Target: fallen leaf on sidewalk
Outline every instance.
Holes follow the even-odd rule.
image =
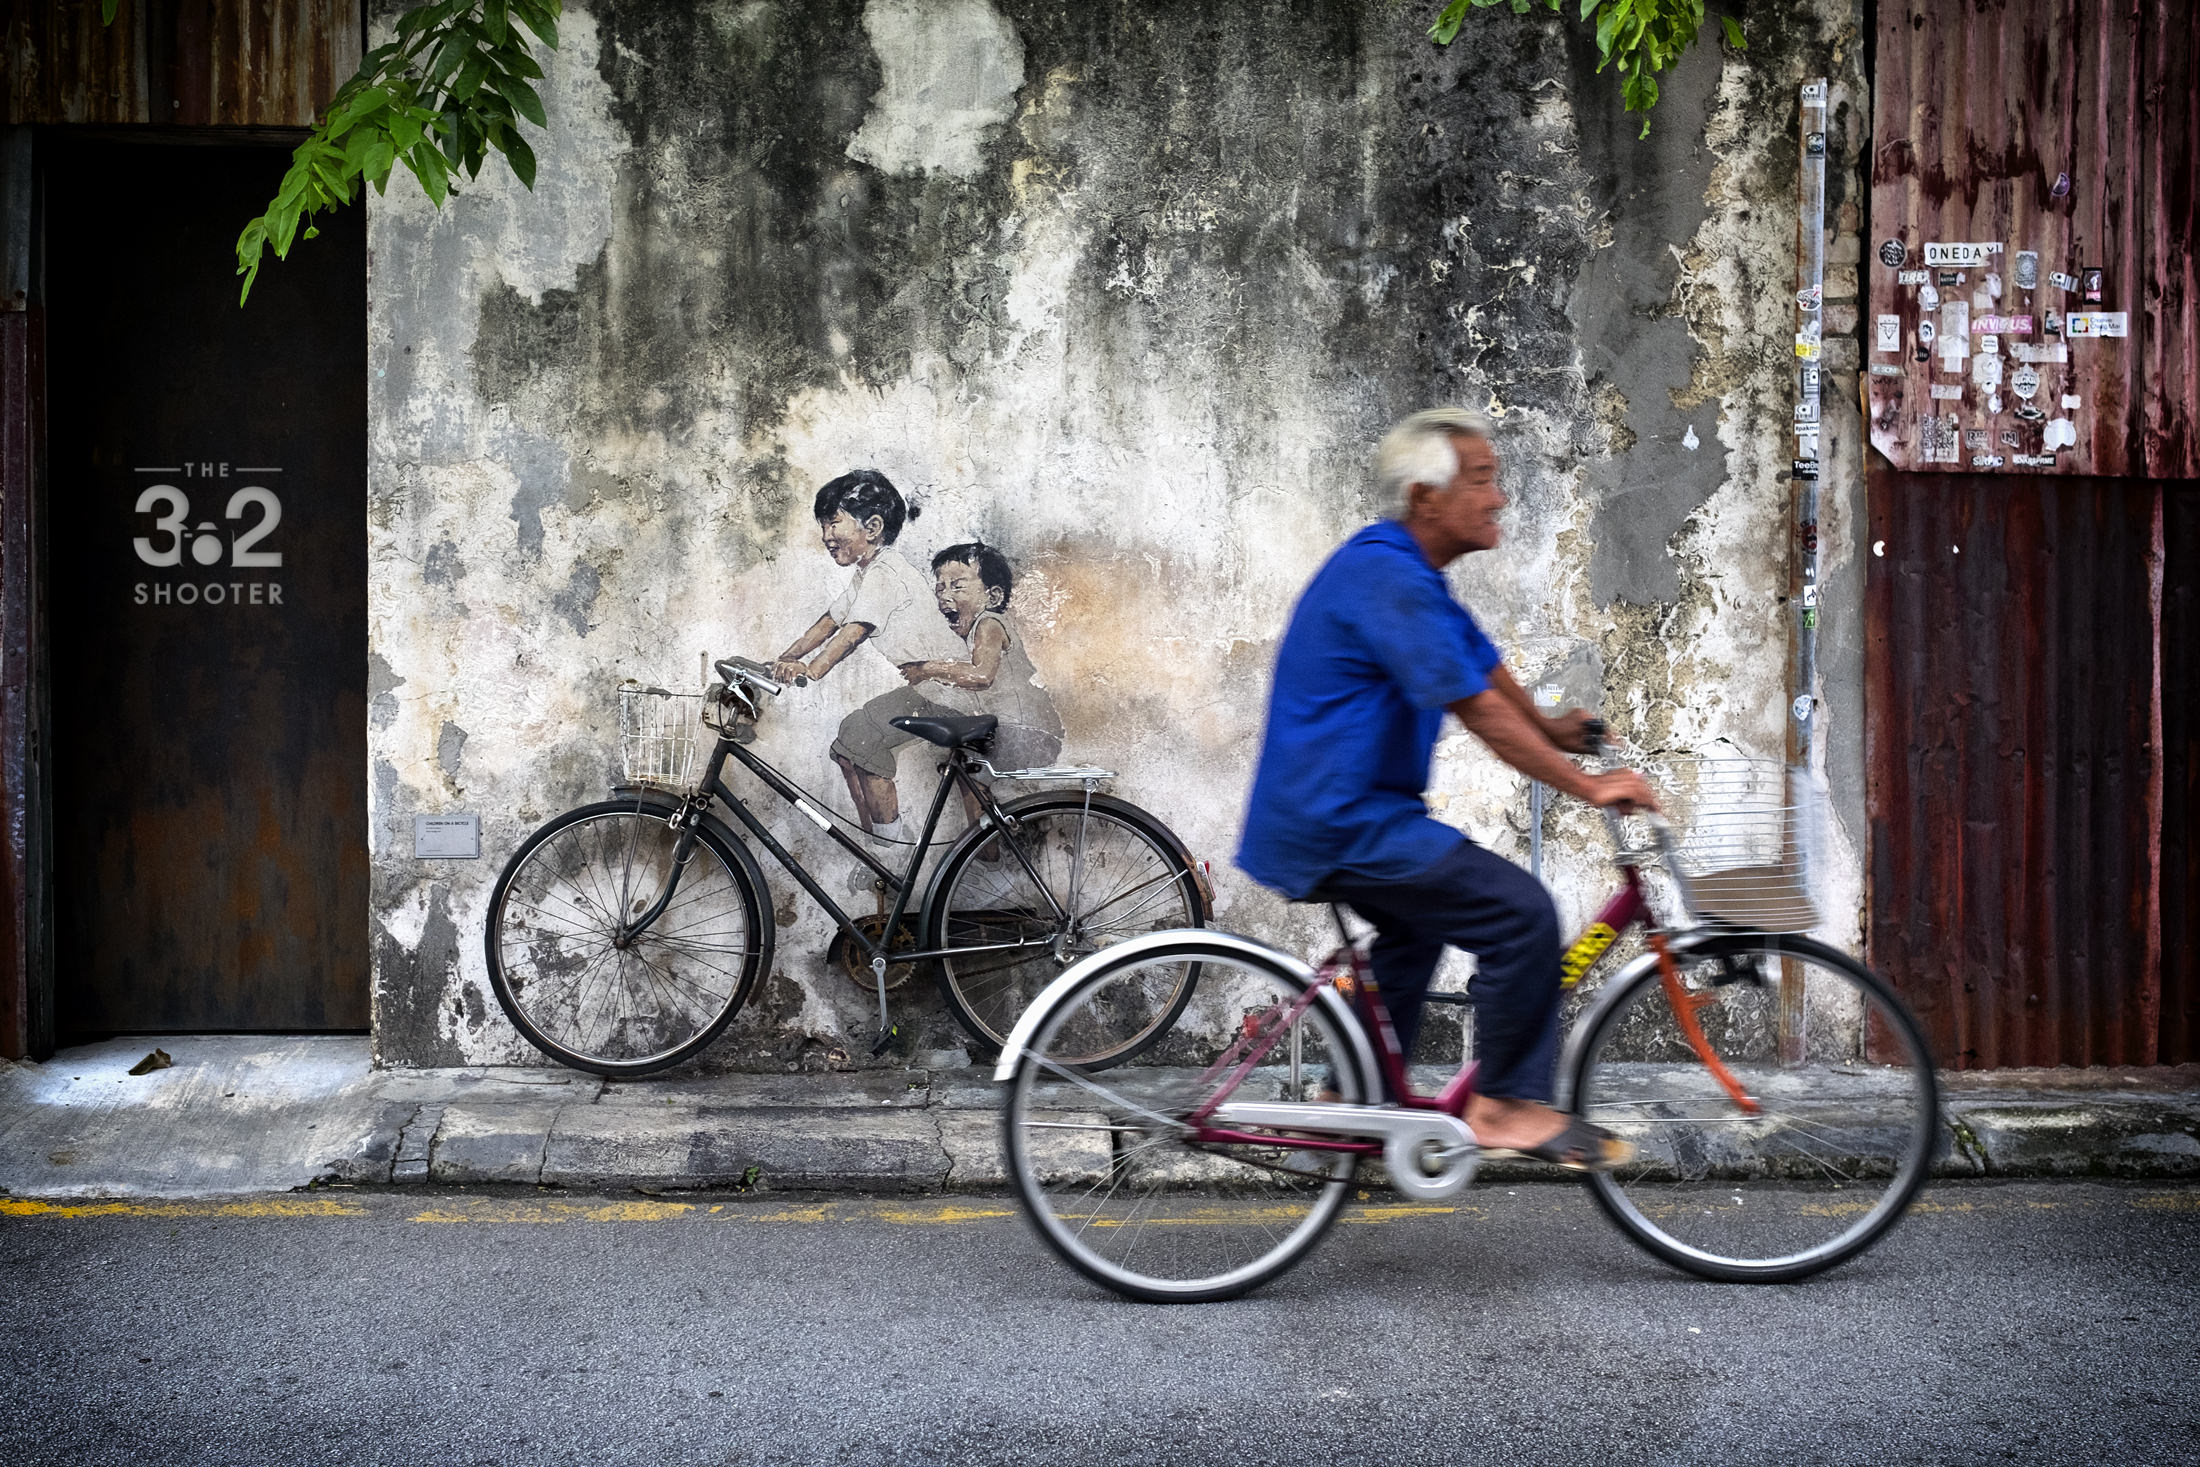
[[[172,1067],[173,1063],[171,1057],[164,1050],[156,1048],[130,1069],[127,1073],[133,1076],[142,1076],[155,1070]]]

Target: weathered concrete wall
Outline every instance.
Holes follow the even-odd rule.
[[[1629,737],[1676,749],[1723,737],[1775,758],[1782,751],[1797,84],[1821,72],[1836,79],[1831,194],[1847,223],[1828,297],[1853,296],[1861,62],[1853,0],[1753,9],[1746,57],[1700,47],[1671,78],[1645,143],[1583,35],[1545,14],[1478,13],[1448,51],[1422,38],[1432,6],[1365,0],[1231,7],[901,0],[665,6],[638,1],[571,9],[544,93],[553,119],[533,195],[495,169],[437,213],[408,186],[372,203],[372,730],[378,1056],[397,1065],[517,1060],[527,1053],[487,993],[480,925],[498,865],[537,822],[606,789],[621,678],[692,686],[698,650],[776,655],[840,590],[809,510],[817,487],[851,467],[881,468],[922,508],[895,548],[922,566],[936,547],[981,537],[1015,564],[1014,608],[1077,757],[1124,770],[1118,792],[1166,817],[1215,868],[1221,924],[1297,944],[1315,931],[1230,866],[1276,636],[1303,580],[1333,545],[1375,513],[1365,465],[1383,427],[1414,407],[1454,400],[1497,415],[1512,496],[1507,546],[1462,568],[1457,584],[1530,683],[1568,668]],[[734,1064],[840,1064],[868,1046],[865,995],[824,969],[825,920],[781,877],[776,971],[715,1053]],[[845,809],[826,748],[842,715],[898,679],[862,648],[826,680],[779,700],[757,747]],[[1434,804],[1477,838],[1525,859],[1523,785],[1460,734],[1441,747]],[[1853,607],[1854,342],[1829,350],[1828,629]],[[1561,805],[1550,820],[1549,875],[1571,917],[1607,882],[1595,821]],[[414,860],[413,814],[478,810],[483,861]],[[1828,641],[1835,774],[1854,766],[1853,639]],[[907,990],[919,1059],[961,1041],[930,993]],[[1845,836],[1832,887],[1836,934],[1854,938],[1859,862]],[[850,865],[799,818],[776,826],[822,872]],[[905,803],[928,776],[914,753],[901,764]]]

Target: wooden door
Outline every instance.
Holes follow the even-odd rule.
[[[283,148],[56,142],[42,166],[49,337],[48,640],[52,685],[56,1001],[62,1032],[363,1029],[368,1025],[366,803],[365,264],[363,210],[349,209],[261,273],[248,306],[239,309],[232,242],[272,194],[288,162]]]

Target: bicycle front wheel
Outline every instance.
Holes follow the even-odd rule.
[[[579,807],[548,822],[517,850],[494,889],[485,936],[492,991],[517,1030],[541,1051],[568,1066],[607,1076],[632,1077],[668,1067],[699,1052],[732,1020],[770,956],[773,935],[769,905],[760,900],[761,879],[743,850],[706,825],[700,825],[671,901],[650,928],[629,937],[623,927],[653,905],[672,872],[679,834],[667,822],[677,807],[654,796]]]
[[[1080,1273],[1130,1298],[1153,1302],[1199,1302],[1235,1296],[1281,1274],[1312,1248],[1342,1209],[1357,1157],[1345,1151],[1310,1149],[1279,1130],[1273,1144],[1195,1142],[1196,1113],[1222,1089],[1230,1100],[1309,1101],[1326,1087],[1352,1103],[1367,1096],[1346,1014],[1308,994],[1306,975],[1236,939],[1203,944],[1189,933],[1181,945],[1103,965],[1043,1017],[1014,1067],[1005,1108],[1005,1143],[1011,1177],[1033,1225],[1051,1248]],[[1196,961],[1207,973],[1195,1034],[1180,1030],[1171,1038],[1172,1063],[1091,1073],[1076,1036],[1129,995],[1168,979],[1166,970]]]
[[[1797,936],[1735,935],[1678,951],[1679,1003],[1653,964],[1613,980],[1627,985],[1593,1010],[1571,1071],[1573,1105],[1588,1119],[1628,1138],[1639,1150],[1632,1163],[1588,1179],[1601,1208],[1638,1244],[1680,1268],[1720,1280],[1774,1282],[1804,1277],[1852,1257],[1882,1237],[1918,1192],[1930,1168],[1939,1129],[1938,1092],[1930,1054],[1913,1017],[1883,980],[1840,952]],[[1736,1101],[1686,1037],[1684,1019],[1692,1019],[1709,1047],[1759,1109],[1755,1114]]]
[[[952,849],[937,872],[930,901],[929,948],[951,950],[939,961],[942,995],[959,1022],[981,1043],[997,1049],[1036,996],[1074,961],[1137,935],[1205,925],[1206,907],[1198,877],[1174,836],[1153,816],[1120,800],[1062,791],[1009,805],[1014,831],[988,830]],[[1176,1022],[1199,979],[1199,963],[1149,967],[1142,985],[1111,985],[1109,1005],[1087,1007],[1075,1027],[1057,1036],[1058,1060],[1094,1070],[1118,1064],[1149,1048]]]

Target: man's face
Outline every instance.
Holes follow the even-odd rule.
[[[935,594],[938,607],[956,633],[967,637],[977,617],[990,606],[996,592],[984,585],[978,568],[963,562],[947,561],[938,566],[935,573]]]
[[[1456,433],[1451,437],[1458,459],[1458,471],[1443,489],[1426,497],[1423,513],[1429,515],[1433,527],[1462,554],[1494,548],[1502,537],[1497,515],[1509,502],[1499,484],[1499,463],[1492,446],[1484,438]]]
[[[878,546],[884,529],[883,519],[877,515],[859,523],[844,509],[836,512],[832,519],[820,521],[821,538],[824,546],[836,564],[843,566],[851,565],[870,556]]]

